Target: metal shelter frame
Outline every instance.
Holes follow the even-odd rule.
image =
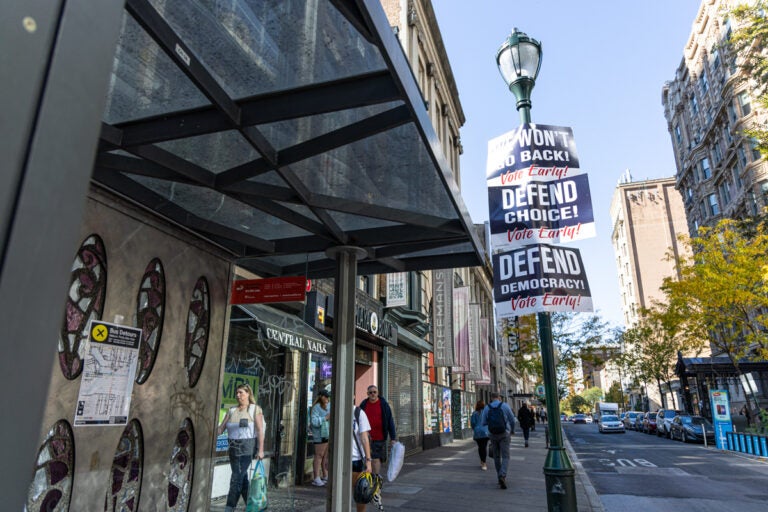
[[[378,0],[237,0],[227,3],[178,0],[105,0],[101,2],[14,0],[0,4],[0,61],[4,73],[0,89],[0,148],[6,159],[0,179],[0,315],[5,332],[0,369],[3,411],[23,411],[18,420],[2,422],[2,493],[9,509],[22,509],[30,476],[22,461],[33,462],[54,356],[55,334],[60,326],[67,281],[88,187],[104,187],[226,250],[237,264],[264,276],[336,277],[335,311],[347,311],[334,335],[334,356],[339,363],[333,386],[335,403],[351,403],[354,378],[354,275],[485,265],[489,264],[433,129],[416,81]],[[327,509],[348,511],[350,443],[337,443]],[[333,411],[339,440],[350,437],[351,409],[337,406]]]

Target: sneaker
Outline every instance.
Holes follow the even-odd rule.
[[[327,477],[322,477],[321,480],[325,483],[327,483],[328,479]]]
[[[486,471],[487,471],[487,467],[486,463],[481,463],[481,470]]]
[[[321,487],[326,485],[324,481],[318,477],[312,481],[312,485],[315,486]]]
[[[525,441],[525,447],[528,447],[529,445],[528,441]]]
[[[501,489],[507,489],[507,486],[505,481],[505,477],[500,477],[499,480],[499,484]]]

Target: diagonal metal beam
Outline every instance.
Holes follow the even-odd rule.
[[[130,148],[126,148],[126,151],[148,160],[168,169],[189,179],[200,185],[212,188],[215,182],[216,175],[212,172],[157,146],[151,145],[146,145]]]
[[[411,120],[409,111],[405,106],[400,106],[330,132],[305,142],[287,148],[279,152],[277,159],[280,166],[288,165],[374,135],[407,123]],[[237,182],[243,181],[272,169],[271,165],[263,159],[259,159],[236,166],[218,174],[216,180],[216,187],[227,187]]]
[[[419,214],[414,212],[337,197],[320,194],[312,194],[309,198],[310,204],[325,207],[326,209],[355,215],[363,215],[367,217],[400,223],[421,226],[427,228],[433,228],[448,232],[463,233],[460,222],[455,219],[446,219],[441,217]]]
[[[355,28],[368,42],[372,43],[376,42],[368,25],[359,8],[353,0],[331,0],[331,2],[336,8]]]
[[[240,109],[241,124],[246,127],[361,107],[399,100],[398,91],[389,73],[384,70],[342,79],[259,95],[236,101]],[[130,121],[116,125],[121,131],[124,146],[140,145],[207,134],[232,129],[231,121],[216,107],[210,106],[181,111],[164,115]]]
[[[95,164],[101,168],[165,180],[189,184],[197,184],[199,183],[186,177],[166,167],[145,159],[136,158],[110,153],[103,153],[98,155]]]
[[[202,93],[228,117],[230,121],[237,125],[240,120],[240,108],[219,84],[190,48],[185,43],[152,5],[146,0],[126,0],[126,9],[131,15],[177,65],[180,70],[200,89]]]

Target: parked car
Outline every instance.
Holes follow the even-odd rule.
[[[642,429],[643,433],[652,434],[656,433],[657,426],[656,422],[657,416],[657,412],[647,412],[643,418],[643,422]]]
[[[560,418],[561,422],[565,422],[568,421],[568,416],[564,413],[563,412],[560,416]]]
[[[622,418],[622,421],[626,430],[630,430],[633,429],[635,419],[638,413],[634,411],[625,412]]]
[[[664,436],[668,438],[670,437],[670,427],[671,423],[675,416],[684,412],[680,411],[671,409],[659,409],[657,412],[657,417],[656,421],[657,425],[657,430],[656,432],[658,437]]]
[[[600,417],[599,426],[599,433],[618,432],[625,433],[625,429],[623,424],[620,420],[618,416],[614,415],[604,415]]]
[[[715,443],[715,435],[714,428],[711,422],[702,416],[694,416],[686,414],[680,414],[672,419],[670,426],[670,437],[673,439],[678,439],[684,442],[692,441],[703,442],[704,438],[704,429],[706,432],[707,441]]]
[[[643,421],[644,418],[646,413],[642,412],[638,412],[635,418],[633,426],[633,430],[640,432],[642,431]]]
[[[579,423],[584,424],[588,423],[587,422],[586,420],[586,416],[587,415],[578,413],[579,414],[574,414],[571,419],[571,421],[575,424]]]

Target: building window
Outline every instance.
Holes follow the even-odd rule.
[[[705,95],[707,92],[709,87],[708,82],[708,81],[705,70],[704,72],[703,70],[699,78],[699,85],[702,95]]]
[[[717,70],[719,68],[720,64],[720,57],[718,48],[715,44],[712,48],[711,52],[711,56],[712,66],[713,70]]]
[[[742,115],[742,117],[749,115],[751,112],[751,105],[749,97],[747,92],[745,91],[738,94],[738,99]]]
[[[59,334],[58,349],[60,367],[65,377],[70,380],[77,378],[82,371],[82,359],[85,354],[85,341],[89,338],[88,328],[90,320],[101,320],[106,295],[107,271],[106,249],[102,240],[97,234],[92,234],[82,242],[71,268],[70,283],[62,326]]]
[[[735,165],[732,168],[731,175],[732,173],[734,184],[735,182],[736,189],[740,189],[742,187],[743,183],[741,179],[739,166]]]
[[[747,162],[746,152],[743,146],[744,145],[739,145],[737,149],[737,153],[739,158],[739,161],[742,167],[746,166]]]
[[[674,131],[677,143],[680,146],[682,143],[682,137],[681,130],[679,124],[675,124]]]
[[[720,215],[720,208],[716,194],[711,194],[706,197],[708,202],[710,211],[712,216]]]
[[[724,181],[719,184],[719,189],[721,202],[723,206],[725,206],[730,203],[731,198],[730,185],[729,181]]]
[[[715,165],[719,164],[722,159],[722,153],[721,146],[719,141],[716,141],[713,146],[715,161]]]
[[[700,166],[699,164],[700,170],[701,180],[708,180],[711,176],[711,168],[709,160],[707,157],[700,159]]]
[[[701,219],[705,219],[709,216],[707,210],[706,206],[704,202],[701,202],[699,205]]]
[[[756,140],[752,140],[750,143],[751,149],[751,153],[752,161],[755,162],[759,160],[760,160],[761,156],[762,156],[758,148],[758,144]]]
[[[697,99],[696,98],[695,93],[691,93],[690,102],[691,109],[693,116],[698,115],[699,110],[698,105]]]
[[[735,123],[737,121],[738,117],[736,113],[736,109],[734,104],[733,101],[729,101],[727,105],[728,118],[731,123]]]

